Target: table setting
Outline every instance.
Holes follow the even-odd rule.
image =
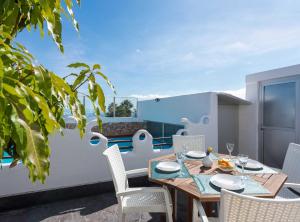
[[[251,175],[264,174],[277,174],[278,172],[267,166],[255,160],[250,159],[247,155],[240,154],[236,156],[231,156],[234,149],[234,144],[228,142],[226,145],[229,155],[214,153],[212,147],[208,147],[207,152],[192,150],[186,151],[188,150],[186,145],[183,146],[182,152],[175,153],[175,159],[162,161],[152,161],[150,165],[150,177],[157,180],[162,179],[193,179],[194,182],[200,194],[213,195],[219,194],[222,188],[240,193],[257,195],[255,194],[270,194],[270,191],[258,182],[252,179]],[[192,167],[187,167],[187,163],[192,163],[201,168],[203,173],[193,173],[193,170],[188,169]]]
[[[167,187],[171,194],[174,206],[176,206],[176,190],[186,193],[187,199],[187,211],[188,221],[192,221],[193,209],[193,200],[198,200],[205,204],[207,208],[206,210],[212,214],[212,204],[220,201],[221,196],[220,192],[222,188],[243,194],[257,197],[270,198],[274,198],[277,194],[287,179],[287,175],[279,171],[273,169],[255,160],[251,159],[246,155],[241,154],[234,156],[232,154],[234,150],[234,144],[225,144],[229,155],[215,152],[212,147],[206,148],[206,152],[200,151],[204,149],[198,149],[194,145],[192,149],[186,145],[184,145],[174,153],[152,159],[149,161],[148,170],[148,177],[150,181]]]

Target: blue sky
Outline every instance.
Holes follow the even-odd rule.
[[[300,59],[300,1],[252,0],[253,1],[219,0],[204,1],[196,0],[135,0],[121,1],[83,0],[80,8],[76,7],[75,14],[80,25],[80,34],[76,33],[69,21],[64,21],[63,42],[65,46],[65,53],[61,54],[51,39],[46,36],[41,40],[38,32],[22,32],[18,37],[18,41],[24,44],[36,57],[39,62],[62,76],[71,71],[66,68],[67,64],[78,61],[102,64],[103,72],[108,75],[116,88],[118,96],[137,96],[141,98],[146,98],[177,95],[207,91],[223,91],[232,90],[241,94],[245,85],[245,75],[251,73],[299,63]],[[109,88],[104,86],[107,95],[113,95]]]

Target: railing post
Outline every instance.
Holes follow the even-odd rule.
[[[113,116],[114,118],[116,113],[116,109],[115,105],[116,105],[115,101],[115,97],[113,97]]]

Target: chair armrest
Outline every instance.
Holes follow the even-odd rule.
[[[196,201],[195,200],[196,204],[200,217],[201,221],[204,222],[209,222],[208,218],[202,205],[200,201]]]
[[[126,174],[129,176],[137,174],[147,174],[148,170],[148,168],[141,168],[139,169],[135,169],[126,171]]]
[[[287,182],[288,183],[284,183],[283,187],[293,188],[296,189],[300,189],[300,184],[295,183],[291,183]]]
[[[138,188],[128,188],[126,191],[122,192],[117,192],[116,195],[118,197],[131,195],[141,193],[150,193],[161,192],[166,193],[168,192],[164,189],[159,187],[140,187]]]

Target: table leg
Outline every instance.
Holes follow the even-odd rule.
[[[192,222],[193,220],[193,199],[192,197],[188,195],[187,200],[187,222]]]
[[[203,205],[206,215],[209,217],[213,217],[213,215],[214,203],[210,202],[208,202],[204,203],[204,207]]]

